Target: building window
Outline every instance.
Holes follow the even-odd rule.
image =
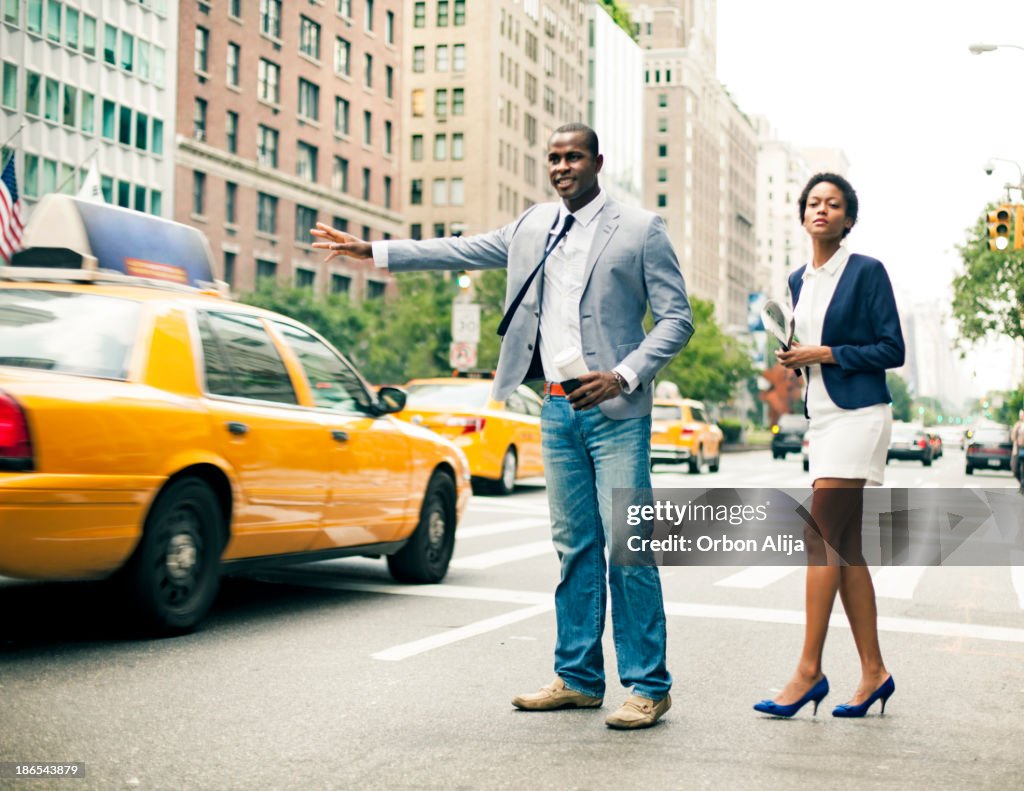
[[[425,28],[426,7],[426,3],[422,1],[418,1],[414,3],[414,9],[413,22],[415,28]]]
[[[658,156],[662,158],[667,157],[668,153],[668,144],[658,144]]]
[[[231,111],[227,111],[225,128],[226,136],[226,146],[228,153],[237,154],[238,132],[238,128],[239,116],[237,112]]]
[[[258,126],[257,149],[257,160],[259,165],[275,168],[278,166],[278,145],[279,135],[277,130],[261,125]]]
[[[130,72],[133,71],[134,61],[134,37],[127,33],[121,32],[121,67],[125,70]]]
[[[384,126],[385,131],[384,148],[385,155],[391,156],[393,152],[393,125],[391,121],[387,119]]]
[[[342,193],[347,193],[349,188],[349,164],[347,159],[335,155],[333,163],[331,186],[334,191]]]
[[[393,99],[394,89],[394,68],[389,65],[385,67],[386,80],[385,91],[387,100]]]
[[[372,174],[370,168],[364,168],[362,170],[362,185],[361,196],[363,201],[370,201],[371,197],[371,188]]]
[[[434,223],[433,228],[434,238],[442,238],[446,235],[445,232],[445,227],[444,223]]]
[[[411,148],[411,161],[422,161],[423,159],[424,137],[420,134],[412,135]]]
[[[300,37],[299,48],[301,53],[316,60],[320,60],[320,34],[321,30],[320,25],[302,15],[300,18]]]
[[[414,240],[418,240],[422,239],[422,224],[418,223],[410,224],[410,238]]]
[[[241,19],[241,4],[242,0],[229,0],[228,7],[228,12],[230,16],[236,19]]]
[[[452,70],[455,72],[465,72],[465,44],[455,44],[452,49],[453,56],[452,63]]]
[[[101,134],[103,138],[111,140],[115,139],[116,113],[116,104],[108,100],[103,100],[102,109]]]
[[[657,181],[660,183],[664,183],[668,181],[668,172],[666,168],[659,168],[657,171]]]
[[[82,90],[81,102],[80,127],[83,133],[90,135],[94,134],[95,130],[95,98],[94,94]]]
[[[135,118],[135,145],[137,149],[144,151],[147,149],[148,141],[148,137],[147,133],[149,124],[149,120],[147,115],[137,111]]]
[[[464,183],[462,178],[451,178],[450,191],[450,204],[453,206],[464,206]]]
[[[64,83],[63,88],[63,104],[62,123],[66,126],[73,128],[77,126],[77,89]]]
[[[336,37],[334,56],[334,69],[336,74],[347,77],[350,76],[351,64],[350,60],[351,52],[351,43],[340,37]]]
[[[332,294],[339,294],[348,295],[351,287],[351,277],[337,274],[331,274],[331,284],[330,289]]]
[[[464,137],[463,133],[453,133],[451,140],[451,160],[464,160]]]
[[[667,195],[663,193],[659,193],[657,196],[657,207],[662,208],[667,207]]]
[[[116,50],[117,42],[117,29],[107,23],[104,27],[104,46],[103,55],[105,63],[116,66],[117,62]]]
[[[306,244],[309,244],[309,230],[315,227],[318,219],[316,209],[297,204],[295,216],[295,241]]]
[[[256,259],[256,274],[257,288],[263,282],[273,282],[276,280],[277,266],[276,262],[260,259]]]
[[[281,33],[281,0],[260,0],[260,32],[275,38],[280,39]]]
[[[90,57],[95,57],[96,53],[97,29],[97,22],[95,18],[89,15],[83,14],[82,23],[82,50],[84,54]]]
[[[204,215],[205,199],[206,174],[199,171],[193,171],[192,210],[193,215]]]
[[[335,107],[334,130],[336,135],[347,136],[350,134],[350,104],[347,99],[340,97],[336,97]]]
[[[351,10],[351,0],[337,0],[337,13],[347,19],[350,19],[352,15]]]
[[[275,104],[279,104],[279,91],[280,67],[276,64],[265,59],[261,58],[259,62],[258,73],[258,97],[262,100]]]
[[[298,115],[313,121],[319,121],[319,86],[302,78],[299,78],[298,103]]]
[[[384,282],[368,279],[366,282],[366,295],[368,299],[378,299],[384,296],[386,289],[386,283]]]
[[[257,216],[257,231],[269,234],[276,234],[277,204],[277,197],[260,192],[258,193]]]
[[[412,179],[410,182],[410,205],[422,205],[423,199],[423,179]]]
[[[425,91],[422,89],[416,89],[411,92],[412,115],[415,117],[423,117],[425,113]]]
[[[44,118],[54,123],[58,123],[58,115],[60,92],[60,83],[48,76],[45,80],[44,107]],[[128,139],[121,142],[129,143]]]
[[[446,117],[448,112],[448,93],[447,89],[435,89],[435,115],[440,118]]]
[[[668,94],[664,93],[660,93],[658,96],[658,108],[668,108]]]
[[[237,198],[238,184],[229,181],[225,183],[225,222],[232,225],[236,223],[237,219]]]
[[[316,182],[317,178],[317,165],[318,151],[316,147],[300,141],[297,144],[296,174],[298,177],[311,182]]]
[[[447,159],[447,136],[444,134],[435,135],[434,148],[434,161],[443,161]]]
[[[437,45],[435,57],[435,69],[439,72],[447,72],[449,69],[449,49],[447,45]]]
[[[298,289],[313,290],[315,286],[316,271],[303,268],[296,268],[295,273],[295,287]],[[302,241],[297,239],[296,241]]]
[[[433,179],[432,202],[434,206],[446,206],[448,203],[448,188],[446,178]]]
[[[162,156],[163,152],[163,122],[158,119],[153,119],[152,134],[152,142],[151,151],[156,154]]]
[[[465,0],[454,0],[454,25],[459,26],[465,26],[466,4]]]
[[[537,140],[537,120],[530,113],[524,113],[524,135],[527,141],[531,146],[536,144]]]
[[[205,27],[197,26],[195,32],[195,43],[194,66],[195,71],[204,74],[208,73],[209,37],[209,32]]]
[[[383,181],[384,193],[384,207],[390,209],[392,201],[392,188],[393,184],[391,176],[385,176]]]
[[[223,258],[223,279],[229,286],[233,286],[235,281],[236,253],[228,251],[224,251]]]
[[[207,101],[197,97],[194,101],[193,128],[193,138],[198,141],[206,141],[207,116]]]
[[[122,106],[119,109],[119,124],[118,141],[125,145],[131,145],[132,123],[132,109]]]
[[[227,65],[226,80],[228,85],[238,87],[239,83],[240,55],[240,46],[233,42],[229,42],[227,50]]]
[[[363,144],[369,147],[372,143],[372,113],[369,111],[364,111],[364,127]]]
[[[437,27],[446,27],[449,23],[449,0],[438,0],[437,7]]]
[[[658,118],[658,133],[668,133],[668,118]]]
[[[372,32],[374,28],[374,0],[365,0],[365,30],[368,32]]]
[[[389,45],[394,45],[394,36],[395,14],[391,11],[386,12],[385,29],[385,43]]]
[[[425,70],[425,46],[414,46],[413,50],[412,69],[414,73],[423,73]]]
[[[364,55],[364,83],[367,88],[372,88],[373,58],[372,54],[366,53]]]

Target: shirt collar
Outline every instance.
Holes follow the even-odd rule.
[[[842,243],[837,250],[823,266],[817,269],[815,269],[812,263],[807,265],[803,274],[802,279],[806,280],[810,277],[826,274],[833,277],[842,269],[849,259],[850,253],[849,249]]]
[[[608,199],[606,193],[601,189],[597,196],[580,209],[575,212],[570,212],[574,217],[574,222],[576,225],[589,226],[593,220],[597,217],[606,204]],[[564,202],[559,204],[559,221],[555,227],[560,228],[565,218],[570,213]]]

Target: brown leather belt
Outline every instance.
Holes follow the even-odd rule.
[[[556,397],[567,397],[567,394],[561,384],[557,382],[546,382],[544,386],[544,394]]]

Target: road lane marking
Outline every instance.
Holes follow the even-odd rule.
[[[1017,595],[1018,603],[1021,609],[1024,609],[1024,552],[1015,551],[1011,553],[1011,561],[1012,565],[1009,567],[1012,583]]]
[[[555,557],[554,547],[550,538],[544,540],[490,551],[455,559],[450,564],[452,568],[479,570],[489,569],[501,565],[547,554]]]
[[[489,524],[464,527],[459,527],[456,533],[457,539],[469,539],[500,534],[515,531],[528,529],[541,526],[548,527],[550,522],[546,519],[532,518],[526,518]]]
[[[715,582],[714,586],[749,589],[762,589],[787,577],[799,570],[801,566],[776,567],[766,566],[762,567],[749,567]]]
[[[927,568],[923,566],[894,566],[890,567],[881,567],[871,576],[877,598],[886,598],[906,600],[912,599],[916,588]]]
[[[468,624],[464,626],[400,645],[372,654],[371,658],[387,661],[400,661],[416,655],[503,628],[509,625],[549,612],[554,608],[552,603],[542,604],[520,609],[498,616]]]
[[[487,513],[491,514],[514,515],[519,514],[524,515],[531,515],[539,517],[546,517],[550,514],[547,505],[538,505],[534,506],[525,504],[521,505],[492,505],[489,503],[478,503],[472,499],[466,511],[467,516]]]

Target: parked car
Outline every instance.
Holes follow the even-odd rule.
[[[407,397],[405,407],[396,417],[429,429],[449,439],[464,451],[468,460],[470,472],[478,488],[506,495],[512,493],[518,479],[543,475],[540,414],[543,401],[530,388],[521,385],[502,403],[491,398],[491,377],[463,376],[411,380],[405,386]]]
[[[932,466],[934,452],[927,433],[920,427],[908,424],[894,424],[887,453],[886,463],[893,459],[920,461],[925,467]]]
[[[723,433],[719,427],[708,420],[703,402],[686,399],[667,399],[655,398],[652,413],[652,463],[682,464],[687,463],[690,474],[699,474],[706,462],[710,472],[717,472],[720,468]]]
[[[940,459],[943,455],[943,441],[941,436],[935,427],[927,427],[923,429],[927,437],[933,453],[933,459]]]
[[[0,575],[49,580],[112,578],[124,590],[123,602],[157,631],[178,632],[196,627],[213,602],[222,569],[315,560],[346,555],[386,555],[391,574],[400,581],[435,583],[445,576],[453,550],[456,525],[471,495],[465,455],[445,439],[392,417],[406,396],[393,387],[375,393],[346,358],[310,328],[282,315],[235,302],[200,284],[213,279],[205,239],[197,230],[129,210],[53,194],[37,206],[26,236],[27,246],[0,275]],[[31,247],[33,237],[48,246]]]
[[[778,459],[784,459],[788,452],[801,452],[803,439],[808,427],[808,421],[804,416],[795,414],[785,414],[780,416],[779,421],[772,426],[772,434],[771,447],[773,458]]]
[[[973,474],[974,470],[979,468],[1011,470],[1012,443],[1009,429],[1005,427],[978,428],[974,433],[966,450],[966,463],[965,472],[969,475]]]

